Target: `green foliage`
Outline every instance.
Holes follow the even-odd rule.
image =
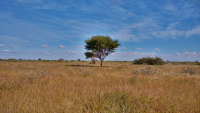
[[[42,60],[42,62],[49,62],[49,60]]]
[[[153,58],[154,57],[142,57],[144,58],[136,59],[132,62],[135,64],[142,64],[155,65],[163,65],[165,63],[161,58],[157,57]]]
[[[92,37],[90,38],[92,39],[85,40],[86,46],[85,44],[85,49],[89,50],[87,51],[93,51],[91,52],[86,52],[84,53],[86,57],[86,58],[90,58],[95,57],[100,59],[101,60],[101,64],[102,66],[102,61],[110,54],[114,52],[115,52],[116,48],[121,45],[118,42],[118,40],[113,40],[108,36],[94,36]]]
[[[196,65],[200,65],[200,62],[197,62]]]

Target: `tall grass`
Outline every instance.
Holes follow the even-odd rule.
[[[130,63],[105,63],[106,67],[100,68],[98,63],[94,64],[90,64],[90,62],[69,62],[65,63],[53,62],[0,62],[0,112],[4,113],[5,112],[11,113],[18,112],[49,112],[105,112],[120,112],[118,113],[127,112],[127,113],[138,112],[200,112],[200,71],[199,73],[200,67],[197,65],[192,65],[192,69],[196,70],[195,76],[188,73],[183,72],[182,68],[187,68],[187,66],[181,65],[174,65],[170,64],[162,65],[149,66],[143,65],[134,65]],[[140,73],[140,75],[134,74],[134,70],[141,70],[146,69],[144,74]],[[155,73],[155,69],[158,71]],[[153,69],[153,75],[151,72]]]

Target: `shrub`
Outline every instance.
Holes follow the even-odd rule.
[[[196,65],[200,65],[200,62],[197,62]]]
[[[41,59],[42,58],[37,59],[40,61]]]
[[[169,60],[166,60],[166,62],[169,62]]]
[[[62,58],[61,58],[57,61],[62,62],[65,60]]]
[[[96,59],[93,57],[92,56],[91,60],[94,65],[96,63]]]
[[[12,62],[16,62],[17,60],[15,58],[11,58],[6,61]]]
[[[183,68],[182,67],[182,71],[185,73],[189,73],[188,74],[192,75],[196,73],[195,69],[192,69],[194,68],[187,66],[189,67]]]
[[[78,57],[77,61],[81,61],[80,57],[79,59]]]
[[[144,58],[136,59],[133,61],[133,64],[143,64],[156,65],[163,65],[165,63],[161,58],[157,57],[153,58],[154,57],[142,57]]]
[[[42,60],[42,62],[49,62],[49,60]]]
[[[149,66],[140,70],[133,70],[133,74],[138,75],[142,74],[143,75],[149,75],[152,74],[150,75],[155,74],[157,73],[157,67],[154,71],[151,67],[152,66]]]
[[[198,60],[195,60],[196,63],[198,63]]]

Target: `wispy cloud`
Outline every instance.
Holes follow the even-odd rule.
[[[156,51],[160,51],[162,49],[155,48]]]
[[[10,52],[10,50],[0,50],[3,52]]]
[[[128,49],[130,48],[124,47],[121,49]]]
[[[77,48],[85,48],[85,46],[74,46]]]
[[[145,49],[143,48],[135,48],[138,49]]]
[[[47,45],[43,45],[40,47],[50,47]]]
[[[0,44],[0,47],[4,47],[4,45],[2,44]]]
[[[148,55],[146,56],[151,55],[149,56],[155,55],[155,51],[154,53],[145,53],[131,52],[117,52],[117,54],[122,55],[127,55],[134,56],[141,55],[143,56]]]
[[[146,56],[150,57],[154,57],[156,55],[154,51],[154,53],[146,53],[132,52],[117,52],[113,54],[112,54],[108,57],[109,58],[105,60],[132,60],[143,57],[148,57]]]
[[[192,52],[188,52],[182,53],[182,54],[177,52],[176,55],[179,56],[200,56],[200,53]]]
[[[78,54],[78,52],[76,51],[68,51],[68,53]]]
[[[62,45],[58,46],[61,48],[64,48],[64,46]]]
[[[28,44],[30,45],[27,46],[32,47],[33,45]]]
[[[196,34],[196,35],[200,35],[200,25],[195,28],[191,30],[187,31],[186,32],[186,36],[189,37]]]

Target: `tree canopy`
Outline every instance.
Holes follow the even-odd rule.
[[[86,55],[86,58],[90,58],[95,57],[100,59],[101,61],[101,65],[102,67],[102,63],[105,58],[110,54],[114,52],[115,52],[116,48],[121,45],[118,42],[118,40],[113,40],[108,36],[92,36],[91,39],[85,40],[86,46],[85,44],[85,49],[89,50],[87,51],[91,51],[91,52],[87,52],[83,53]]]

